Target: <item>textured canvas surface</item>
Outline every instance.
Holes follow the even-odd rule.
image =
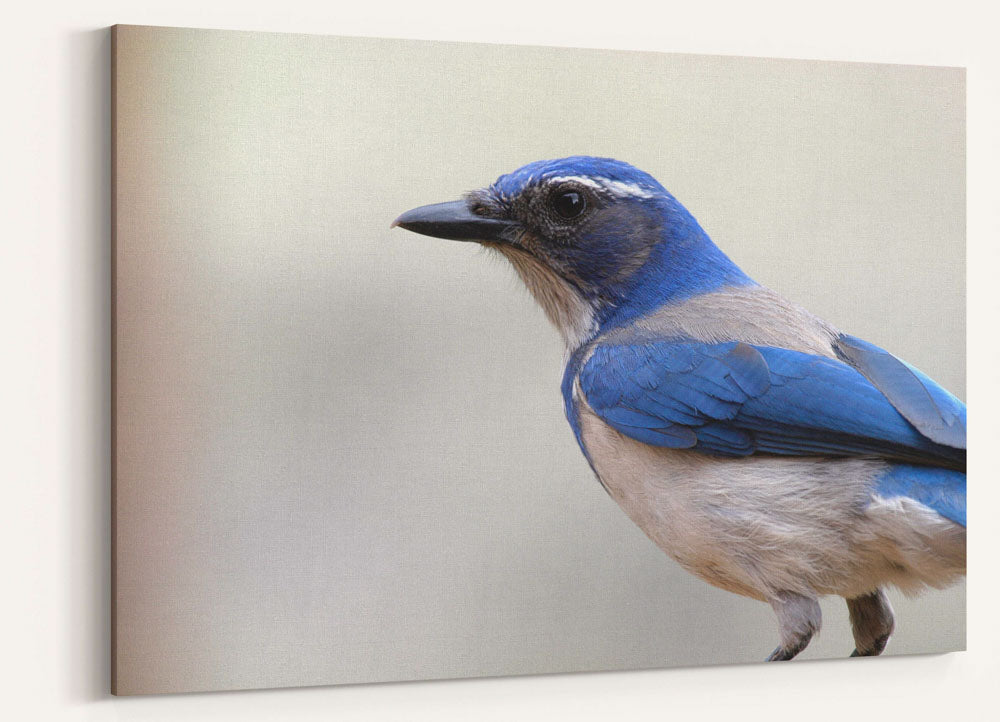
[[[389,231],[390,221],[409,207],[451,199],[529,161],[580,153],[621,158],[648,170],[688,207],[718,244],[753,277],[841,327],[899,354],[964,399],[964,71],[951,69],[118,26],[114,33],[115,428],[114,669],[116,692],[126,694],[753,662],[776,643],[770,607],[711,587],[679,569],[634,526],[595,481],[564,420],[559,389],[563,350],[558,336],[503,261],[474,247]],[[951,651],[965,647],[964,586],[910,600],[891,594],[901,622],[887,654]],[[824,600],[824,629],[802,658],[843,657],[853,644],[842,599]]]

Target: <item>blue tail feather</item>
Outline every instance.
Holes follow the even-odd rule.
[[[964,472],[941,468],[903,464],[894,464],[876,479],[874,491],[884,498],[908,497],[936,511],[944,517],[966,527],[966,476]]]

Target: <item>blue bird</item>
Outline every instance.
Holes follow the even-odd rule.
[[[805,648],[822,623],[818,598],[833,594],[846,598],[856,648],[851,656],[880,655],[894,628],[894,616],[883,588],[893,584],[908,594],[953,583],[966,574],[966,405],[915,368],[878,347],[843,332],[753,281],[714,244],[692,215],[649,174],[618,160],[578,156],[529,164],[456,201],[420,207],[403,214],[392,224],[425,235],[478,242],[505,255],[566,342],[567,358],[562,386],[566,415],[581,450],[604,488],[649,538],[687,570],[714,586],[771,604],[777,618],[781,641],[767,660],[789,660]]]

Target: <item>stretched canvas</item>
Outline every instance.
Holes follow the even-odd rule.
[[[113,692],[137,694],[760,662],[766,657],[806,659],[941,652],[965,648],[963,404],[965,383],[965,75],[963,69],[123,26],[113,37],[113,555]],[[891,605],[896,622],[876,618]]]

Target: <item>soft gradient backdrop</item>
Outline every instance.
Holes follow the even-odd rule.
[[[476,248],[388,230],[394,216],[415,205],[450,199],[530,160],[580,153],[616,156],[650,171],[689,208],[718,243],[753,276],[839,326],[897,352],[964,398],[964,73],[952,69],[121,27],[115,41],[116,249],[116,675],[120,693],[218,689],[757,661],[775,645],[771,608],[715,589],[683,572],[637,530],[594,480],[561,414],[559,338],[504,264]],[[942,651],[964,647],[964,587],[909,600],[893,595],[900,625],[887,653]],[[842,600],[824,603],[824,631],[802,657],[847,656],[853,645]]]

